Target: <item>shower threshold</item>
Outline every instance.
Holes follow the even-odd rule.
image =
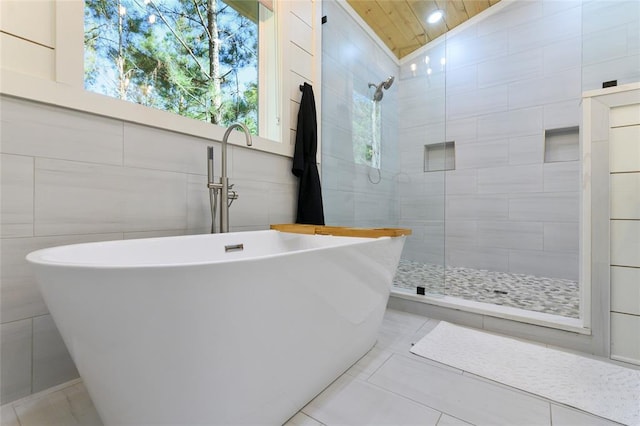
[[[572,280],[541,277],[531,275],[499,272],[460,267],[455,267],[429,264],[401,259],[392,288],[392,297],[490,316],[507,319],[586,334],[591,333],[580,318],[580,292],[578,283]],[[425,295],[417,294],[417,286],[423,287]]]

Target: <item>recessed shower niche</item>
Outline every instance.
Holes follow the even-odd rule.
[[[544,163],[560,162],[575,161],[579,160],[579,126],[572,127],[552,129],[545,129],[544,150]]]
[[[455,170],[455,141],[448,141],[441,143],[424,145],[424,172]]]

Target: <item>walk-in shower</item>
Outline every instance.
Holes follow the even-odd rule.
[[[597,42],[599,31],[614,31],[619,23],[615,17],[625,17],[626,31],[638,31],[640,6],[635,2],[555,2],[552,8],[542,0],[523,2],[499,2],[487,12],[424,47],[398,59],[364,31],[357,33],[358,23],[338,2],[323,2],[323,14],[331,17],[323,27],[322,173],[326,223],[359,226],[398,226],[412,228],[413,234],[406,242],[394,286],[399,295],[416,295],[419,287],[432,302],[469,306],[468,301],[480,303],[482,311],[501,310],[497,305],[520,309],[524,316],[542,313],[579,320],[586,309],[580,283],[580,218],[581,214],[580,103],[583,91],[601,88],[601,82],[611,80],[613,70],[628,83],[640,80],[637,46],[621,52],[621,59],[611,59]],[[359,115],[363,105],[358,98],[381,105],[380,120],[384,124],[380,149],[381,183],[374,185],[352,147],[371,136]],[[605,11],[605,3],[616,11],[606,10],[607,20],[595,19]],[[395,76],[376,84],[381,75]]]

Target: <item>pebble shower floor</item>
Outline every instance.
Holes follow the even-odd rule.
[[[579,318],[579,284],[573,280],[541,277],[530,275],[490,271],[459,267],[436,265],[401,259],[393,284],[397,288],[416,294],[416,286],[424,286],[427,294],[442,294],[463,299],[506,306],[574,318]]]

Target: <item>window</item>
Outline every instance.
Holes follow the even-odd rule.
[[[381,109],[380,102],[374,101],[369,97],[353,91],[353,113],[352,118],[354,163],[358,164],[362,164],[370,166],[374,168],[380,169],[381,122]]]
[[[119,0],[85,0],[85,79],[85,88],[90,91],[168,111],[184,116],[225,126],[237,121],[245,123],[254,134],[268,133],[270,138],[274,132],[261,132],[259,118],[267,120],[272,118],[259,109],[274,109],[265,103],[267,97],[261,95],[265,79],[274,78],[275,69],[260,64],[263,53],[276,54],[266,50],[267,42],[259,43],[259,35],[275,37],[274,14],[257,0]]]

